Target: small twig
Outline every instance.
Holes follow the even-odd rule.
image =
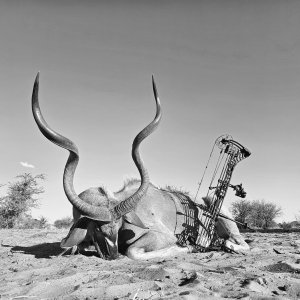
[[[209,269],[206,271],[210,272],[223,274],[226,272],[223,270]]]
[[[141,290],[139,288],[133,297],[132,300],[135,300],[137,296],[139,291]]]

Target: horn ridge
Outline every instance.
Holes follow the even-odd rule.
[[[94,206],[87,203],[80,199],[74,189],[73,182],[75,171],[79,161],[79,152],[77,147],[72,141],[51,129],[43,117],[40,109],[38,96],[39,88],[39,73],[38,73],[35,80],[33,88],[32,99],[32,109],[33,115],[38,127],[44,136],[52,142],[60,147],[64,148],[70,152],[67,162],[65,166],[63,177],[63,185],[66,196],[73,206],[77,208],[82,214],[95,219],[102,221],[110,221],[112,217],[108,209],[104,207]]]
[[[153,120],[141,131],[138,134],[135,138],[132,145],[132,157],[136,166],[137,167],[141,177],[141,184],[137,191],[132,195],[128,198],[124,200],[113,208],[112,214],[115,219],[119,218],[134,209],[134,208],[139,201],[147,191],[150,181],[148,172],[141,157],[139,150],[139,147],[142,141],[146,138],[152,133],[156,130],[160,122],[162,114],[161,110],[161,106],[156,87],[153,76],[152,77],[152,81],[153,89],[156,105],[156,114]]]
[[[39,102],[38,96],[39,88],[39,73],[38,73],[35,80],[33,89],[32,100],[32,110],[34,118],[40,130],[45,137],[55,144],[66,149],[75,153],[79,156],[79,152],[77,147],[72,141],[65,137],[52,130],[43,117],[40,107]]]

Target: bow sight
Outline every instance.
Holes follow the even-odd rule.
[[[242,186],[242,183],[238,185],[235,185],[229,184],[229,187],[233,189],[236,192],[235,195],[241,198],[245,198],[247,193],[245,191]]]

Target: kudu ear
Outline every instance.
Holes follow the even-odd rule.
[[[91,220],[89,218],[85,217],[81,217],[74,223],[69,232],[67,236],[61,242],[60,246],[63,248],[67,248],[72,247],[81,243],[85,238],[88,230],[87,229],[89,224]]]
[[[124,219],[126,222],[141,228],[144,229],[149,229],[149,228],[145,226],[138,216],[136,214],[134,211],[132,211],[130,212],[125,215],[124,214]]]

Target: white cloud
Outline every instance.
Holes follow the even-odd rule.
[[[23,167],[30,168],[35,168],[35,166],[31,164],[30,164],[27,162],[20,162],[20,163]]]

